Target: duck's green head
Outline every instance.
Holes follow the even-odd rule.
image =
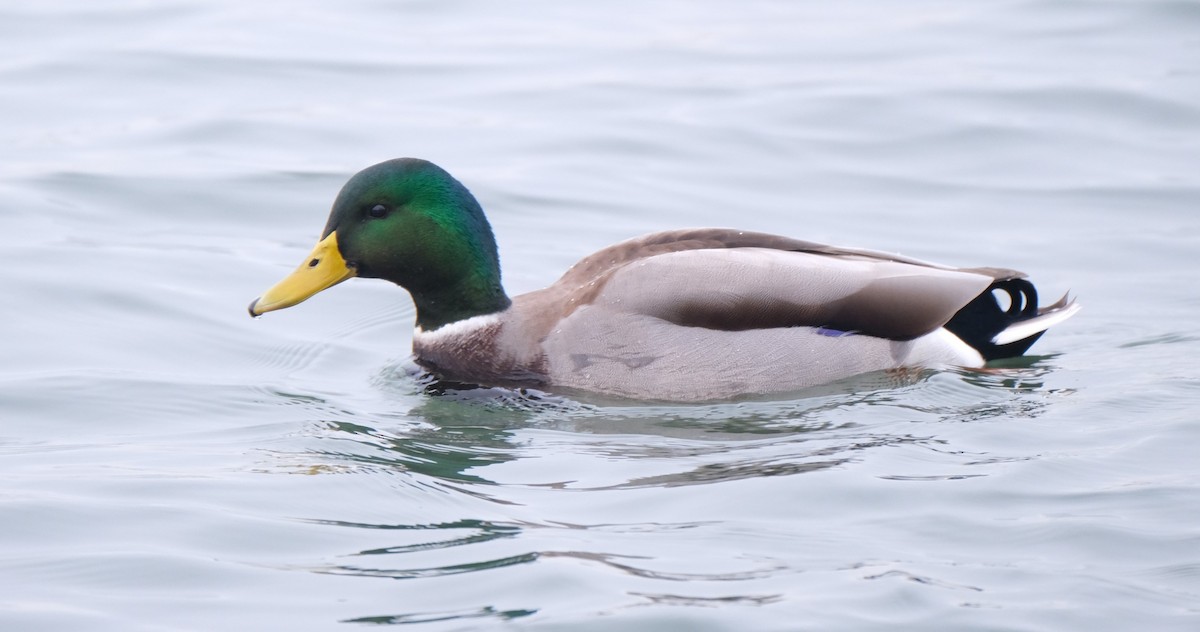
[[[387,279],[408,289],[417,307],[417,325],[427,331],[469,317],[504,310],[510,302],[501,285],[498,255],[494,236],[478,202],[464,186],[445,171],[424,159],[400,158],[374,165],[352,176],[337,197],[322,236],[313,251],[294,272],[251,303],[249,310],[252,316],[294,305],[352,276]]]

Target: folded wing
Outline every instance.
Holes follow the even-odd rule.
[[[612,271],[593,304],[645,314],[684,326],[733,331],[785,327],[816,327],[907,341],[936,330],[952,318],[956,312],[986,290],[995,279],[990,275],[893,260],[860,251],[829,254],[754,247],[684,249],[634,260]]]

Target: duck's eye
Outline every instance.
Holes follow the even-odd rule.
[[[382,218],[387,214],[388,208],[381,204],[377,204],[368,210],[368,215],[373,218]]]

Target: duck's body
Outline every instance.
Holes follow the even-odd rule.
[[[402,159],[371,167],[350,180],[337,200],[323,239],[307,264],[250,306],[252,315],[288,306],[350,276],[380,276],[409,288],[418,309],[413,345],[416,362],[438,375],[458,382],[567,388],[639,399],[679,401],[721,400],[741,395],[787,392],[871,371],[912,366],[951,365],[977,367],[991,359],[1020,355],[1050,326],[1071,316],[1079,307],[1064,300],[1038,310],[1035,289],[1019,272],[993,268],[953,269],[885,253],[833,247],[766,234],[720,229],[696,229],[652,234],[608,247],[580,261],[550,287],[509,299],[501,287],[493,237],[474,198],[445,172],[425,161]],[[1008,294],[1009,308],[1002,309],[992,293]],[[401,214],[386,231],[381,220]]]

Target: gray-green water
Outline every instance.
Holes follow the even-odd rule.
[[[0,316],[0,630],[319,630],[416,623],[416,629],[877,630],[1194,630],[1200,628],[1200,292],[1200,4],[1190,1],[640,2],[7,2],[0,10]],[[408,369],[412,308],[404,292],[381,282],[349,282],[294,309],[251,321],[244,306],[308,253],[341,182],[364,165],[404,154],[438,161],[475,191],[496,227],[509,291],[537,289],[591,250],[647,231],[685,226],[731,226],[888,250],[957,265],[1001,265],[1029,271],[1047,298],[1071,289],[1086,310],[1039,341],[1034,362],[992,373],[940,371],[895,388],[868,379],[792,400],[681,407],[617,406],[484,392],[450,398],[426,395]]]

